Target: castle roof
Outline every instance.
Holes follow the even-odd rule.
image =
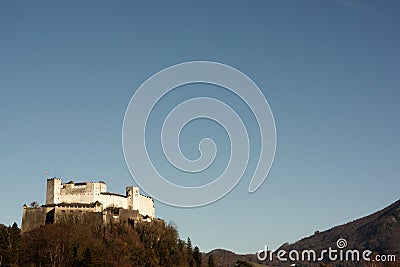
[[[116,196],[123,197],[127,198],[125,197],[127,196],[119,194],[110,192],[100,192],[100,194],[105,195],[111,195]]]
[[[64,202],[57,204],[48,204],[41,206],[44,207],[75,207],[77,206],[82,207],[86,207],[88,208],[98,206],[103,204],[98,201],[91,203],[68,203]]]

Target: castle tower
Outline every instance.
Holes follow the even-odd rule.
[[[128,186],[130,187],[126,187],[127,204],[127,209],[132,210],[133,208],[133,186]]]
[[[55,178],[51,178],[47,179],[46,199],[46,204],[58,204],[60,203],[60,199],[61,183],[62,185],[61,179],[57,178],[53,177]]]
[[[139,194],[139,189],[138,187],[128,186],[130,187],[126,187],[127,204],[127,208],[130,209],[138,209],[139,205],[139,200],[138,202]]]

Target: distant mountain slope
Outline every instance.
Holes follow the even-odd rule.
[[[388,263],[381,265],[376,264],[373,266],[400,266],[400,200],[383,209],[370,215],[339,226],[334,227],[326,231],[321,232],[317,232],[313,235],[302,239],[292,244],[286,243],[276,250],[282,249],[288,252],[292,250],[303,251],[301,250],[311,249],[318,252],[331,247],[336,250],[337,246],[336,243],[338,239],[342,238],[346,239],[347,243],[346,249],[356,249],[360,251],[370,250],[377,254],[384,255],[396,255],[397,262],[392,265]],[[238,260],[271,265],[279,265],[286,266],[280,262],[276,261],[271,263],[265,262],[259,262],[255,254],[239,255],[229,251],[218,249],[220,250],[213,250],[205,255],[212,254],[219,266],[225,267],[235,266],[235,262]],[[342,262],[340,266],[364,266],[359,264],[351,265]],[[296,266],[313,266],[308,263],[301,265]],[[338,266],[340,265],[334,264],[330,266]]]
[[[300,240],[292,244],[284,244],[281,248],[287,251],[294,249],[298,250],[303,249],[313,249],[317,251],[326,249],[330,246],[336,249],[336,243],[338,239],[343,238],[347,240],[348,248],[362,250],[368,249],[376,253],[382,254],[399,253],[400,251],[400,199],[398,201],[387,207],[373,214],[333,228],[322,232],[318,232],[311,236]]]

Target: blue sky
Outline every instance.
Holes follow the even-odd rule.
[[[175,208],[156,202],[156,215],[177,224],[182,239],[189,237],[204,251],[222,247],[237,252],[254,252],[267,246],[274,248],[285,242],[293,242],[318,230],[324,230],[376,211],[399,199],[400,73],[399,2],[395,1],[328,0],[324,1],[232,1],[170,2],[120,1],[116,3],[101,1],[36,2],[28,1],[1,1],[0,6],[0,171],[0,223],[10,224],[21,221],[22,205],[34,201],[45,202],[45,172],[67,180],[105,180],[111,192],[124,192],[126,186],[133,183],[123,157],[121,142],[121,128],[125,110],[136,88],[153,74],[171,65],[192,60],[210,60],[230,65],[244,72],[256,82],[268,100],[275,118],[278,140],[275,161],[268,178],[258,191],[252,194],[246,193],[250,178],[246,177],[224,198],[208,206],[189,209]],[[214,124],[199,122],[183,139],[183,149],[189,154],[194,153],[195,139],[219,130]],[[210,87],[202,89],[193,86],[193,95],[213,91]],[[165,103],[173,105],[176,98],[171,96]],[[226,163],[222,154],[217,164]]]

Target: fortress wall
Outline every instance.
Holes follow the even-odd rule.
[[[95,196],[95,201],[100,201],[98,202],[102,203],[104,208],[111,207],[120,207],[126,209],[127,209],[127,199],[126,197],[113,194],[103,194],[105,193],[98,195]]]
[[[99,211],[97,207],[76,207],[55,207],[54,223],[83,223],[87,224],[89,223],[93,223],[102,224],[102,214],[101,210]]]
[[[140,195],[134,195],[132,199],[133,203],[133,209],[135,209],[139,210],[139,213],[143,215],[147,215],[153,218],[155,217],[155,214],[154,203],[152,199],[152,198],[145,196],[138,194]]]
[[[130,210],[124,209],[112,210],[108,209],[103,211],[103,221],[105,224],[116,223],[133,223],[133,221],[137,221],[140,217],[138,211],[136,210]]]
[[[67,203],[91,203],[95,202],[97,198],[100,194],[106,190],[106,185],[102,183],[98,182],[91,182],[87,183],[75,183],[77,184],[71,183],[63,184],[60,193],[60,201]]]
[[[60,196],[60,200],[62,204],[62,202],[69,203],[88,203],[86,204],[93,203],[94,201],[94,195],[83,191],[80,193],[77,192],[73,194],[61,194]]]
[[[22,226],[21,231],[24,232],[32,230],[41,226],[44,226],[46,221],[46,208],[31,208],[24,206],[23,211],[22,222]]]
[[[119,219],[121,223],[129,223],[129,219],[138,220],[139,216],[139,214],[137,210],[134,210],[120,209],[119,214]]]

